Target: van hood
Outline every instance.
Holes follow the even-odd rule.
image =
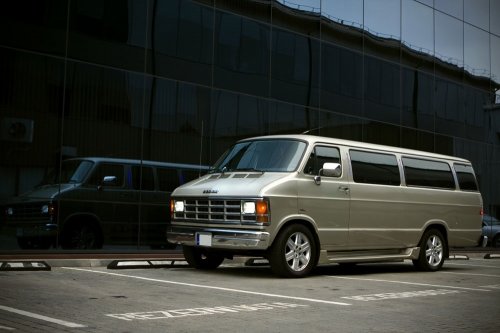
[[[16,198],[30,198],[42,200],[45,199],[51,199],[57,197],[59,193],[59,184],[54,184],[52,185],[46,185],[35,188],[31,190],[20,195]],[[60,184],[60,189],[61,193],[80,185],[78,184]],[[21,200],[24,201],[26,200]]]
[[[261,196],[261,191],[264,187],[277,180],[286,177],[289,173],[271,173],[249,172],[233,172],[229,173],[224,173],[210,174],[190,182],[179,187],[172,193],[172,196],[190,196],[195,197],[204,196],[217,197],[215,196],[226,197],[256,197]]]

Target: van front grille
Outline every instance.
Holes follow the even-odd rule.
[[[229,199],[217,199],[195,198],[184,199],[184,212],[178,212],[174,213],[174,220],[179,220],[200,222],[213,223],[243,224],[248,223],[257,223],[258,219],[258,214],[242,214],[241,209],[241,200]],[[244,201],[252,201],[246,199]]]
[[[40,219],[42,216],[41,210],[43,205],[42,203],[28,203],[24,204],[17,204],[8,207],[12,209],[12,214],[8,214],[7,217],[10,220],[23,220]]]

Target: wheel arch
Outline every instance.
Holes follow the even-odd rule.
[[[101,244],[104,240],[104,233],[101,225],[101,221],[95,214],[89,213],[75,213],[67,217],[61,230],[58,237],[64,237],[65,233],[68,231],[69,227],[76,223],[83,221],[86,223],[89,223],[95,226],[99,232],[100,240]],[[61,242],[61,239],[58,241]]]
[[[290,225],[295,224],[299,224],[304,226],[309,229],[314,238],[316,246],[316,254],[315,258],[314,267],[316,267],[319,259],[321,246],[316,226],[313,221],[306,219],[298,217],[293,217],[295,218],[291,218],[280,224],[279,228],[277,228],[273,238],[268,246],[271,247],[275,240],[278,234],[285,228]]]
[[[426,232],[432,229],[435,229],[439,231],[442,235],[446,244],[445,257],[445,258],[449,258],[449,253],[448,234],[448,230],[445,224],[437,222],[433,222],[426,226],[422,233],[420,242],[418,243],[421,245],[420,243],[422,239]]]

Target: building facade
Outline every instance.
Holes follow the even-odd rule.
[[[500,0],[113,0],[21,0],[0,5],[0,112],[2,124],[0,146],[0,203],[7,210],[9,203],[41,183],[52,172],[60,173],[62,162],[70,158],[97,157],[210,166],[235,141],[247,137],[273,134],[304,133],[416,149],[466,158],[473,162],[484,202],[484,212],[490,216],[500,218],[500,30]],[[127,216],[128,227],[118,226],[124,221],[111,218],[116,227],[109,232],[118,233],[127,228],[127,236],[118,242],[108,237],[100,249],[107,251],[166,249],[143,237],[148,220],[144,187],[139,187],[134,200],[113,198],[109,209],[115,211],[132,207]],[[66,251],[59,236],[49,244],[19,244],[20,229],[8,224],[6,216],[0,223],[0,251],[45,250]],[[100,205],[97,194],[70,199],[86,207]],[[55,201],[58,213],[70,205],[69,200],[59,196]],[[168,208],[168,202],[154,202],[154,206]],[[147,178],[140,170],[136,177]]]

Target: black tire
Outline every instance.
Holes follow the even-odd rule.
[[[276,275],[287,278],[302,278],[307,276],[316,264],[316,245],[314,237],[310,230],[302,224],[291,224],[280,231],[268,252],[268,258],[271,268]]]
[[[102,248],[103,243],[103,239],[100,230],[94,223],[81,221],[75,221],[65,227],[65,230],[62,234],[62,238],[60,242],[63,248],[64,249],[81,250],[98,249]]]
[[[499,249],[500,247],[500,234],[496,235],[493,239],[491,244],[492,246],[493,247]]]
[[[199,247],[187,246],[183,246],[183,252],[185,259],[189,265],[197,269],[210,270],[215,269],[221,265],[225,258],[223,255],[216,253],[211,252],[205,248]]]
[[[49,249],[53,242],[54,241],[50,238],[44,237],[41,238],[37,237],[18,237],[17,240],[18,246],[23,250],[42,250]]]
[[[442,266],[444,262],[447,251],[447,245],[443,236],[439,230],[435,229],[431,229],[424,233],[419,245],[420,249],[419,259],[413,261],[414,266],[419,270],[424,271],[435,271],[439,270]]]

